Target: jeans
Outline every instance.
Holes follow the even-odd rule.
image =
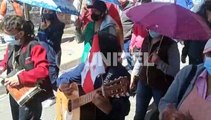
[[[60,67],[61,61],[61,57],[62,53],[61,50],[57,53],[56,54],[56,63],[58,67]]]
[[[127,61],[127,65],[126,68],[128,71],[132,71],[134,65],[132,57],[129,51],[129,48],[131,40],[125,40],[124,43],[124,50],[126,57]]]
[[[13,120],[40,120],[42,111],[42,106],[41,102],[37,97],[37,99],[35,98],[30,101],[23,106],[20,107],[11,95],[9,96],[11,109],[12,115]]]
[[[165,92],[163,91],[151,88],[150,86],[145,84],[141,81],[139,81],[137,86],[136,99],[136,108],[134,120],[144,120],[148,107],[150,101],[153,96],[154,100],[154,101],[157,107],[158,107],[159,102],[161,98],[161,96],[162,98]]]

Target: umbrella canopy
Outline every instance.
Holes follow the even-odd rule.
[[[118,0],[103,0],[101,1],[113,3],[114,4],[119,5],[119,4]]]
[[[204,20],[201,17],[194,13],[182,7],[175,4],[169,3],[161,3],[156,2],[152,3],[146,3],[132,8],[128,11],[127,12],[127,16],[136,23],[138,23],[142,24],[148,29],[158,32],[163,35],[170,37],[174,39],[191,40],[208,40],[211,36],[211,32],[208,26]]]
[[[65,13],[70,14],[79,15],[79,10],[77,10],[73,4],[73,0],[16,0],[23,3],[26,3],[30,5],[41,7],[48,9],[54,10],[56,11]]]

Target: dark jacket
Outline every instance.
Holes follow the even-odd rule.
[[[191,40],[193,41],[184,41],[184,46],[182,50],[182,55],[183,57],[187,57],[188,55],[189,59],[189,64],[193,64],[196,65],[202,63],[203,63],[204,56],[203,53],[204,47],[207,41]]]
[[[120,8],[122,12],[121,17],[120,15],[123,27],[124,40],[130,40],[132,36],[132,34],[133,22],[128,18],[126,14],[126,10],[127,10],[133,6],[133,3],[128,1],[125,6],[120,7]]]
[[[187,41],[184,41],[184,46],[182,50],[182,55],[183,57],[187,57],[188,55],[189,59],[189,64],[193,64],[196,65],[202,63],[203,63],[204,56],[203,55],[203,50],[205,45],[207,41],[208,40],[191,40]],[[207,17],[205,9],[205,5],[202,5],[198,13],[197,14],[199,15],[205,20],[209,27],[211,27],[211,24],[207,21]]]
[[[60,52],[61,50],[61,45],[60,47],[61,43],[62,37],[64,31],[65,25],[65,24],[61,22],[57,19],[53,21],[47,29],[43,30],[40,31],[46,32],[45,33],[47,37],[48,43],[52,46],[56,53]]]
[[[96,109],[96,120],[119,120],[124,118],[129,113],[130,109],[130,105],[129,98],[127,97],[121,97],[119,98],[110,98],[110,101],[112,105],[112,110],[109,115],[104,114],[103,112],[96,108],[90,110],[92,110],[92,111]],[[64,83],[70,83],[74,81],[80,84],[81,82],[81,73],[83,69],[85,64],[84,63],[80,63],[75,69],[73,69],[66,73],[60,76],[57,81],[58,85]],[[105,83],[106,82],[114,80],[115,78],[119,78],[121,76],[127,76],[129,81],[130,75],[124,67],[120,64],[118,64],[118,66],[113,67],[109,67],[106,69],[106,73],[103,75],[103,79]],[[101,86],[102,82],[101,77],[97,77],[94,84],[95,89],[99,88]],[[86,116],[80,116],[82,117],[81,120],[87,120]]]
[[[140,73],[140,77],[142,81],[147,84],[153,88],[161,90],[167,90],[174,78],[174,76],[179,70],[179,52],[177,47],[177,43],[175,42],[171,39],[167,37],[163,37],[160,48],[159,49],[160,41],[152,45],[151,40],[152,39],[148,36],[144,41],[142,45],[142,49],[141,50],[143,54],[144,55],[142,59],[142,63],[145,63],[151,53],[156,52],[156,54],[158,50],[158,56],[160,57],[160,61],[159,61],[152,66],[150,66],[144,65],[141,70]],[[172,46],[176,46],[173,48],[175,52],[173,53],[169,53],[169,51]],[[146,56],[144,54],[146,54],[147,52],[148,54],[147,59]],[[168,72],[167,69],[167,68],[170,68]]]
[[[59,67],[57,66],[56,59],[56,53],[52,46],[47,42],[47,38],[45,33],[40,31],[39,31],[37,35],[38,41],[45,49],[47,52],[47,58],[49,65],[49,77],[54,90],[56,90],[57,89],[56,84],[56,79],[58,78],[59,72]]]

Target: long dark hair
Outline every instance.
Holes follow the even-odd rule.
[[[24,34],[25,42],[33,40],[35,35],[34,34],[34,26],[32,22],[31,21],[27,21],[22,17],[15,15],[8,15],[7,17],[6,15],[3,21],[3,29],[9,32],[13,31],[14,30],[20,31],[24,31]]]
[[[47,13],[50,14],[53,19],[48,19],[49,16],[45,16],[46,14],[44,12],[45,9],[42,9],[42,13],[41,17],[42,15],[42,20],[48,20],[53,24],[59,22],[60,22],[57,16],[56,11],[51,10],[47,10],[53,12],[51,13]]]
[[[111,64],[111,66],[115,66],[115,63],[118,63],[118,57],[120,57],[116,55],[120,55],[117,53],[121,53],[121,47],[116,36],[112,34],[105,32],[100,32],[98,33],[99,39],[99,43],[100,51],[104,56],[106,58],[111,57],[111,61],[109,61]],[[112,56],[107,56],[110,54]]]

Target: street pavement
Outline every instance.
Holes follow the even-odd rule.
[[[74,36],[69,34],[65,34],[63,37],[63,42],[61,46],[62,50],[61,65],[61,73],[63,73],[67,70],[71,68],[80,63],[80,57],[82,53],[83,49],[83,44],[79,44],[74,40]],[[4,89],[2,88],[4,87],[0,87],[0,120],[12,120],[11,115],[9,103],[8,99],[8,95],[4,94],[1,94]],[[44,120],[55,120],[55,105],[53,105],[47,108],[43,108],[43,111],[41,119]],[[135,97],[130,97],[131,105],[131,109],[129,114],[126,118],[126,120],[133,120],[133,119],[135,112]],[[5,46],[0,44],[0,58],[3,57],[4,50],[2,46]],[[180,51],[181,51],[182,46],[179,44],[178,43],[179,47]],[[186,64],[181,64],[181,69],[184,65]]]

